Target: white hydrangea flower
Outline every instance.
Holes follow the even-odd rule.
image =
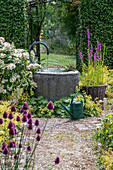
[[[13,63],[12,63],[8,65],[7,64],[7,69],[10,70],[17,68],[15,67],[17,66]]]

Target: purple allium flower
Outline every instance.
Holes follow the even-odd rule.
[[[22,121],[25,122],[27,121],[27,116],[25,115],[22,117]]]
[[[13,141],[12,141],[8,143],[8,146],[9,148],[13,148],[14,146],[14,145]]]
[[[41,132],[40,128],[39,127],[36,131],[36,133],[40,134]]]
[[[80,53],[80,57],[82,61],[83,60],[83,56],[81,51]]]
[[[13,115],[11,111],[8,116],[9,119],[13,119],[14,116]]]
[[[32,118],[31,112],[30,111],[27,115],[28,119]]]
[[[7,155],[9,152],[8,148],[6,146],[3,151],[3,154]]]
[[[29,109],[29,107],[27,103],[28,102],[24,102],[23,106],[21,107],[25,110]]]
[[[14,141],[13,142],[13,147],[17,146],[16,145]]]
[[[25,109],[23,112],[23,115],[27,115],[27,111]]]
[[[14,159],[17,159],[18,157],[18,155],[16,153],[14,156]]]
[[[35,125],[38,126],[39,124],[39,122],[37,118],[35,121]]]
[[[30,117],[28,120],[28,124],[32,124],[32,119]]]
[[[0,118],[0,124],[3,124],[3,119]]]
[[[22,113],[26,110],[23,109],[23,106],[20,110],[21,114]]]
[[[50,110],[54,109],[54,106],[52,102],[51,101],[47,104],[47,108]]]
[[[11,136],[15,135],[15,128],[11,128],[9,131],[9,135]]]
[[[27,151],[31,151],[31,146],[29,144],[27,147]]]
[[[41,137],[38,135],[36,138],[37,141],[40,141]]]
[[[33,129],[33,125],[32,124],[28,124],[27,127],[30,131],[31,130]]]
[[[96,65],[94,65],[95,70],[96,69]]]
[[[4,118],[6,119],[8,117],[8,113],[5,111],[4,110],[3,117]]]
[[[16,118],[16,121],[20,121],[20,117],[18,115]]]
[[[15,125],[11,120],[8,125],[8,128],[11,129],[13,127],[15,127]]]
[[[19,147],[20,148],[22,148],[22,144],[20,142]]]
[[[6,143],[4,142],[3,141],[1,148],[3,151],[5,147],[7,147]]]
[[[55,160],[55,164],[59,164],[60,162],[60,160],[58,156]]]
[[[11,112],[15,112],[16,110],[16,109],[15,105],[12,105],[11,108]]]

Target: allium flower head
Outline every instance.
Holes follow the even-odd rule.
[[[52,102],[51,101],[47,104],[47,108],[50,110],[54,109],[54,106]]]
[[[33,129],[33,125],[32,124],[28,124],[27,127],[30,131],[31,130]]]
[[[5,111],[4,110],[3,117],[4,118],[6,119],[8,117],[8,113]]]
[[[30,119],[32,118],[28,119],[28,124],[32,124],[32,119]]]
[[[27,116],[25,114],[22,118],[23,123],[24,122],[27,122]]]
[[[59,164],[60,162],[60,160],[58,156],[55,160],[55,164]]]
[[[40,134],[41,132],[40,128],[39,127],[36,131],[36,133]]]
[[[1,148],[3,151],[5,147],[7,147],[6,143],[4,142],[3,141]]]
[[[24,113],[22,114],[27,116],[27,111],[25,109],[23,112]]]
[[[40,141],[41,139],[42,138],[38,135],[36,138],[37,141]]]
[[[35,121],[35,125],[38,126],[39,124],[39,122],[37,118]]]
[[[15,135],[15,128],[11,128],[9,131],[9,135],[11,136]]]
[[[32,118],[32,116],[30,112],[27,114],[28,119]]]
[[[24,108],[23,110],[23,106],[20,110],[21,114],[22,113],[26,110]]]
[[[20,142],[19,147],[20,148],[22,148],[22,144]]]
[[[6,146],[3,151],[3,154],[7,155],[9,152],[8,148]]]
[[[29,109],[29,107],[27,103],[28,102],[24,102],[23,106],[21,107],[25,110]]]
[[[99,49],[99,41],[97,41],[97,49]]]
[[[13,115],[11,111],[8,116],[9,119],[13,119],[14,116]]]
[[[11,108],[11,112],[15,112],[16,110],[16,109],[15,105],[12,105]]]
[[[27,151],[31,151],[31,146],[29,144],[27,147]]]
[[[16,121],[20,121],[20,117],[18,115],[16,118]]]
[[[9,148],[13,148],[14,146],[14,145],[13,141],[12,141],[8,143],[8,146]]]
[[[0,124],[3,124],[3,119],[0,118]]]
[[[14,159],[17,159],[18,157],[18,155],[16,153],[14,156]]]
[[[96,69],[96,65],[94,65],[95,70]]]
[[[16,145],[14,141],[13,142],[13,147],[17,146]]]
[[[8,128],[11,129],[13,127],[15,127],[13,122],[11,120],[8,125]]]

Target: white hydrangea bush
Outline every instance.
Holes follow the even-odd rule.
[[[23,88],[26,90],[29,86],[36,87],[36,85],[34,81],[33,80],[33,72],[41,67],[40,65],[36,63],[34,64],[30,63],[29,58],[29,53],[27,52],[23,49],[15,49],[13,42],[11,45],[9,42],[5,42],[5,39],[2,37],[0,37],[0,96],[4,96],[8,97],[10,95],[15,91],[17,87],[19,88]],[[33,55],[31,55],[32,57],[33,59]]]

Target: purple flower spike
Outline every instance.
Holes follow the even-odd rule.
[[[3,151],[3,154],[6,155],[10,152],[9,151],[6,146]]]
[[[28,124],[32,124],[32,120],[31,117],[28,121]]]
[[[90,38],[90,33],[88,28],[87,30],[87,36],[89,40]]]
[[[28,102],[24,102],[23,106],[21,107],[25,110],[29,109],[29,107],[27,103]]]
[[[27,151],[31,151],[31,148],[29,144],[27,147]]]
[[[32,116],[30,112],[27,114],[28,119],[32,118]]]
[[[23,106],[20,110],[21,114],[22,113],[26,110],[23,109]]]
[[[14,145],[13,141],[12,141],[8,143],[9,148],[13,148],[14,146]]]
[[[101,43],[100,45],[100,52],[101,50]]]
[[[15,126],[13,122],[11,120],[8,125],[9,130],[10,129]]]
[[[99,49],[99,41],[97,41],[97,49]]]
[[[24,122],[27,122],[27,116],[25,114],[22,118],[23,123]]]
[[[60,160],[58,156],[55,160],[55,164],[59,164],[60,162]]]
[[[33,125],[32,124],[28,124],[27,127],[30,131],[31,130],[33,129]]]
[[[36,138],[37,141],[40,141],[41,139],[42,138],[38,135]]]
[[[14,116],[13,115],[11,111],[8,116],[9,119],[13,119]]]
[[[52,102],[51,101],[47,104],[47,108],[50,110],[54,109],[54,106]]]
[[[0,124],[3,124],[3,119],[0,118]]]
[[[96,65],[94,65],[95,70],[96,69]]]
[[[16,145],[14,141],[13,142],[13,147],[17,146]]]
[[[35,125],[38,126],[39,124],[39,122],[37,118],[35,121]]]
[[[4,142],[3,141],[1,148],[3,151],[5,147],[7,147],[6,143]]]
[[[20,117],[18,115],[16,118],[16,121],[20,121]]]
[[[18,155],[16,153],[14,156],[14,159],[17,159],[18,157]]]
[[[22,144],[20,142],[19,147],[20,148],[22,148]]]
[[[82,61],[83,60],[83,56],[81,51],[80,53],[80,57]]]
[[[9,131],[9,135],[11,136],[15,135],[15,128],[11,128]]]
[[[23,115],[27,115],[27,111],[25,109],[23,112]]]
[[[16,109],[15,105],[12,105],[11,108],[11,112],[15,112],[16,110]]]
[[[8,113],[5,111],[4,110],[3,117],[4,118],[6,119],[8,117]]]
[[[41,134],[41,131],[39,127],[36,131],[36,133]]]

